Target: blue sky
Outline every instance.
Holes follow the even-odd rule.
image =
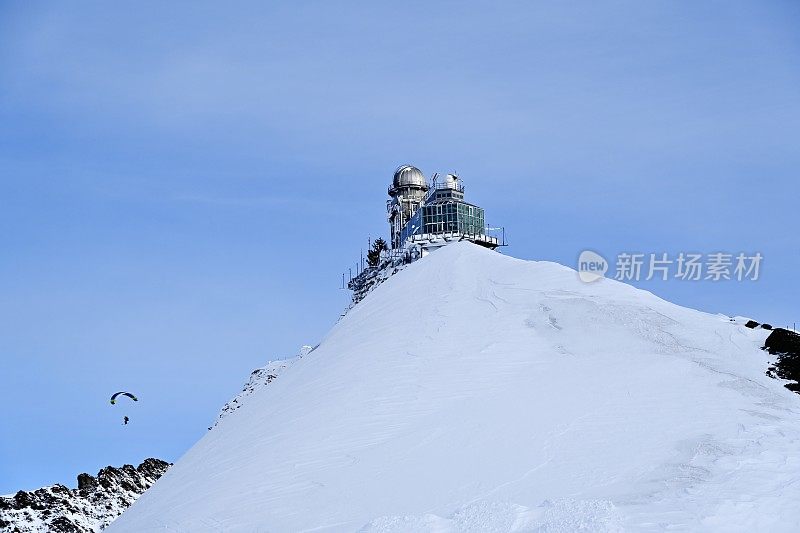
[[[639,283],[666,299],[708,311],[746,315],[781,325],[800,320],[797,307],[800,254],[796,184],[800,158],[800,5],[790,1],[717,2],[240,2],[222,6],[200,2],[74,2],[67,5],[2,1],[0,5],[0,351],[1,363],[0,494],[60,482],[73,486],[76,474],[155,456],[174,461],[200,436],[253,368],[320,340],[348,302],[339,278],[371,236],[386,234],[384,198],[394,167],[409,161],[427,173],[459,171],[471,200],[486,208],[489,223],[505,225],[511,245],[503,253],[573,265],[586,247],[610,257],[619,252],[761,252],[765,257],[759,282],[692,283],[679,281]],[[125,388],[139,394],[139,404],[109,406],[107,396]],[[120,426],[123,413],[133,418],[130,427]]]

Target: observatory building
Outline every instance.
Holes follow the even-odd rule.
[[[455,174],[448,174],[443,178],[434,173],[430,185],[419,168],[409,165],[402,165],[395,171],[392,183],[388,190],[390,198],[387,202],[387,209],[390,228],[390,243],[392,250],[397,250],[417,248],[422,252],[441,246],[453,240],[468,240],[480,245],[493,249],[504,244],[498,236],[490,235],[490,230],[486,225],[483,209],[464,200],[464,186],[461,179]]]
[[[356,267],[343,276],[343,285],[347,279],[347,287],[353,291],[353,304],[357,303],[372,289],[405,265],[427,255],[432,250],[452,242],[466,240],[491,249],[506,245],[504,228],[491,228],[487,226],[483,208],[465,201],[465,190],[462,180],[455,174],[440,175],[435,173],[429,182],[421,170],[411,165],[401,165],[395,172],[391,184],[388,189],[387,214],[390,230],[388,248],[365,264],[363,257]]]

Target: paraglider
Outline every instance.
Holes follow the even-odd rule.
[[[122,391],[124,392],[118,392],[112,395],[110,401],[112,405],[116,404],[116,400],[118,396],[122,395],[128,397],[134,401],[138,401],[138,399],[132,393]]]
[[[119,396],[125,396],[129,398],[133,401],[138,402],[138,398],[130,392],[120,391],[122,392],[117,392],[111,396],[110,401],[111,405],[115,405]],[[124,416],[123,425],[128,425],[130,419],[129,419],[128,415]]]

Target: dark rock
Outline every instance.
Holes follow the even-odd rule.
[[[773,326],[769,324],[766,323],[761,325],[761,328],[768,330],[772,330],[773,328]]]
[[[97,487],[98,483],[96,478],[87,473],[83,473],[78,475],[77,479],[78,485],[78,489],[82,491],[88,491],[93,489]]]
[[[61,484],[55,484],[49,489],[52,493],[63,496],[67,496],[71,495],[70,489],[65,486]],[[36,492],[42,491],[44,489],[40,489]]]
[[[31,493],[23,491],[19,491],[14,495],[14,500],[17,508],[29,507],[34,510],[42,510],[45,508],[39,500],[35,495],[35,493]]]
[[[800,393],[800,357],[800,335],[792,331],[781,328],[775,328],[766,340],[763,349],[767,350],[770,354],[778,358],[767,371],[768,376],[789,380],[796,382],[785,385],[790,390]]]
[[[80,527],[64,516],[61,516],[50,522],[50,531],[61,533],[88,533],[92,530]]]
[[[745,325],[745,327],[753,329],[759,326],[759,323],[755,321],[751,320],[749,320]]]
[[[158,478],[171,466],[169,462],[154,458],[147,458],[135,469],[141,474]]]

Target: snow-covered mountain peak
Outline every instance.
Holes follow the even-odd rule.
[[[110,531],[534,531],[702,529],[731,530],[796,530],[800,525],[800,399],[764,374],[771,356],[761,348],[769,331],[747,328],[737,321],[677,306],[646,292],[611,280],[583,284],[574,270],[553,263],[521,261],[465,243],[454,243],[428,255],[380,285],[338,322],[315,350],[282,371],[280,378],[257,390],[204,437],[113,525]]]

